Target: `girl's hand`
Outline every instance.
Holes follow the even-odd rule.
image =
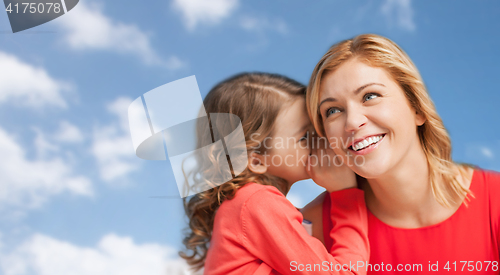
[[[313,145],[309,156],[306,170],[308,174],[315,183],[325,188],[328,192],[332,192],[350,188],[355,188],[357,185],[356,178],[356,174],[345,164],[345,160],[337,156],[327,143],[326,139],[319,139],[321,140]]]

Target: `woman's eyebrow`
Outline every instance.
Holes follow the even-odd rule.
[[[386,86],[380,83],[368,83],[358,88],[353,92],[355,95],[359,94],[362,90],[369,86],[375,85],[379,85],[384,87]],[[323,103],[328,102],[334,102],[338,100],[332,97],[329,97],[325,99],[320,103],[318,108],[320,108]]]
[[[366,84],[360,87],[354,91],[355,96],[356,95],[359,94],[362,90],[369,86],[375,85],[379,85],[384,87],[386,86],[380,83],[368,83],[370,84]]]

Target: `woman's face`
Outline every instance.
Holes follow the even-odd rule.
[[[343,158],[356,173],[366,178],[375,178],[384,174],[403,162],[404,158],[410,158],[421,149],[417,132],[417,126],[424,123],[423,117],[415,112],[406,98],[402,89],[384,69],[370,66],[354,58],[341,65],[338,69],[325,75],[322,81],[320,89],[320,110],[326,135],[335,153]]]

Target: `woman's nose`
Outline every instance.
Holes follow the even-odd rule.
[[[359,130],[360,128],[366,124],[367,120],[366,116],[359,110],[353,109],[349,110],[348,110],[346,116],[347,114],[345,125],[345,131],[351,133],[351,132]]]

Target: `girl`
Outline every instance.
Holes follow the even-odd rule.
[[[240,117],[245,137],[248,162],[247,168],[240,174],[224,184],[193,196],[185,206],[189,222],[190,232],[184,240],[188,253],[180,253],[196,270],[203,267],[206,274],[364,274],[362,265],[368,260],[369,247],[366,232],[366,212],[362,191],[355,188],[355,175],[347,167],[336,167],[332,172],[310,162],[308,139],[310,125],[305,106],[305,87],[299,83],[283,76],[261,73],[244,73],[225,80],[213,88],[203,101],[207,113],[230,113]],[[330,233],[335,242],[328,250],[316,239],[310,236],[302,226],[302,214],[284,197],[294,182],[308,178],[308,171],[316,183],[326,188],[332,201],[331,217],[336,216],[335,222]],[[213,148],[200,169],[206,175],[219,168],[215,161],[226,154]],[[211,131],[217,132],[214,126]],[[333,179],[330,173],[335,174]]]
[[[331,140],[348,137],[354,132],[354,142],[345,147],[333,148],[336,154],[349,158],[364,157],[364,165],[352,165],[351,169],[368,181],[360,186],[366,195],[371,252],[368,274],[380,272],[386,274],[405,272],[424,274],[467,272],[486,274],[499,274],[500,223],[500,174],[492,171],[486,171],[452,161],[450,139],[416,68],[408,56],[393,42],[386,38],[367,34],[343,41],[331,47],[314,69],[307,92],[308,110],[317,132]],[[327,232],[335,225],[330,222],[330,198],[325,195],[304,210],[304,217],[313,220],[313,234],[323,239],[327,246],[333,242],[328,234],[323,235],[321,231]]]

